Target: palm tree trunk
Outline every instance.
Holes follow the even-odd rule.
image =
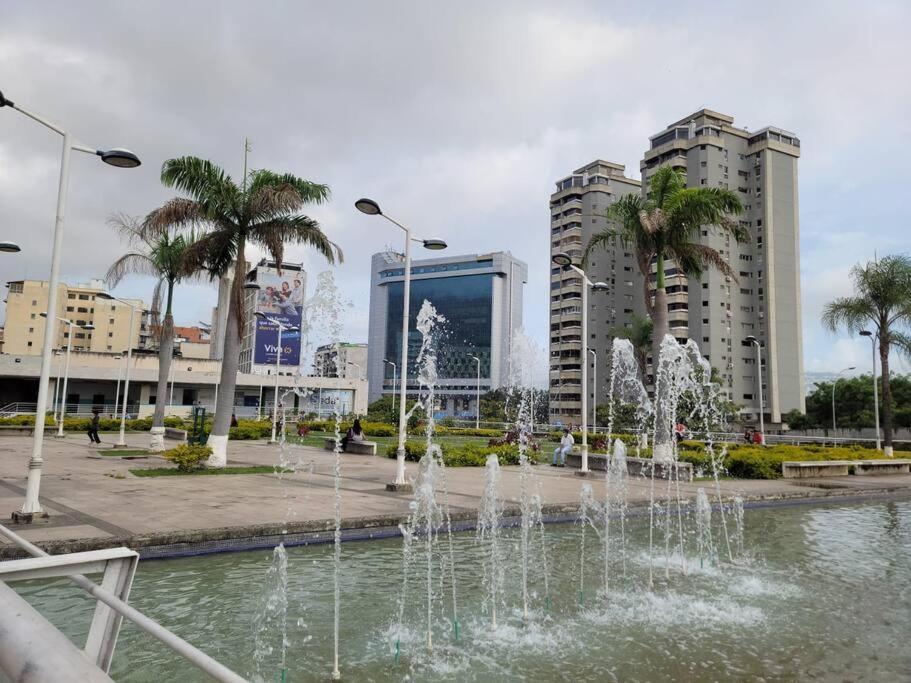
[[[655,297],[652,312],[653,332],[652,337],[653,373],[657,371],[661,343],[669,331],[668,320],[667,297],[665,287],[664,258],[659,254],[657,258],[656,269],[656,280]]]
[[[888,337],[888,329],[880,332],[879,347],[882,377],[882,385],[883,441],[884,456],[893,458],[893,411],[889,372],[889,355],[890,345]]]
[[[164,451],[164,420],[168,386],[168,381],[172,359],[174,334],[173,329],[172,302],[174,283],[169,280],[168,285],[167,302],[165,314],[159,336],[159,364],[158,381],[156,393],[156,401],[152,424],[150,450],[155,451]]]
[[[218,396],[212,430],[207,443],[213,450],[207,465],[214,467],[225,467],[227,463],[227,443],[231,419],[234,409],[234,399],[240,349],[243,299],[243,285],[246,274],[246,263],[244,257],[245,242],[242,238],[238,245],[237,256],[228,307]]]

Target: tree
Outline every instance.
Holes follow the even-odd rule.
[[[644,385],[647,383],[647,358],[652,342],[653,322],[648,318],[633,314],[630,318],[630,326],[614,326],[608,332],[615,339],[626,339],[631,343],[636,361],[639,367],[640,377]]]
[[[646,309],[653,323],[652,350],[654,373],[657,378],[660,347],[669,330],[667,298],[665,286],[665,260],[675,260],[676,267],[692,279],[700,279],[704,268],[713,267],[737,282],[737,274],[718,251],[700,242],[699,232],[704,229],[725,233],[742,242],[749,238],[746,230],[730,216],[742,213],[743,208],[735,193],[727,189],[703,187],[687,189],[685,174],[669,166],[661,166],[650,178],[647,198],[632,194],[621,197],[607,210],[607,218],[614,223],[592,237],[586,248],[585,259],[596,248],[616,245],[617,241],[634,251],[639,270],[643,277]],[[656,429],[653,453],[656,460],[668,460],[672,458],[671,438],[672,416],[662,414],[663,402],[656,403]],[[654,288],[651,282],[651,268],[654,263],[656,268]]]
[[[668,332],[668,312],[665,285],[665,261],[674,260],[678,268],[692,279],[699,279],[706,268],[712,267],[737,281],[737,274],[718,251],[699,242],[700,230],[707,229],[732,235],[738,242],[747,241],[748,233],[730,216],[742,213],[743,208],[736,194],[728,189],[703,187],[686,188],[686,175],[670,166],[661,166],[650,179],[647,199],[633,194],[623,196],[609,207],[606,218],[615,223],[592,237],[586,248],[585,259],[595,249],[615,245],[617,241],[634,250],[639,270],[643,277],[646,308],[653,323],[652,342],[652,356],[656,364],[661,343]],[[654,286],[651,281],[651,270],[653,262],[657,268]]]
[[[548,395],[546,390],[534,388],[530,389],[524,389],[500,387],[489,391],[481,395],[480,404],[480,416],[483,421],[496,422],[514,422],[519,417],[517,411],[523,400],[528,402],[527,408],[530,412],[533,406],[535,424],[546,424],[548,420]]]
[[[839,428],[853,429],[872,428],[876,425],[873,404],[872,375],[858,375],[860,376],[839,378],[835,387],[836,422]],[[830,429],[832,425],[832,382],[820,382],[806,397],[806,415],[796,410],[790,412],[784,418],[792,430],[799,430],[819,428]],[[911,376],[892,375],[889,382],[893,406],[893,427],[911,427]],[[882,384],[878,377],[878,386],[882,392]]]
[[[227,439],[233,407],[241,336],[245,320],[242,297],[247,268],[245,249],[249,243],[265,249],[277,264],[281,265],[286,242],[310,245],[331,263],[342,260],[342,250],[325,235],[317,221],[299,212],[307,204],[320,204],[329,197],[329,187],[290,175],[264,170],[251,170],[239,185],[222,169],[212,162],[195,157],[182,157],[164,161],[160,179],[165,186],[176,188],[189,196],[172,199],[155,212],[147,227],[152,233],[164,231],[175,225],[203,225],[208,229],[186,253],[188,267],[207,271],[213,280],[234,271],[229,302],[219,392],[212,429],[208,442],[214,452],[208,464],[221,468],[227,463]]]
[[[889,355],[893,348],[911,358],[911,333],[902,330],[911,330],[911,258],[903,255],[885,257],[862,266],[858,264],[851,269],[851,276],[855,291],[855,296],[838,298],[825,306],[822,313],[822,322],[832,333],[842,327],[856,334],[865,328],[876,333],[882,373],[883,438],[885,455],[891,457],[893,453],[893,404],[890,384]]]
[[[194,233],[180,234],[173,227],[162,226],[153,232],[147,232],[143,227],[154,215],[154,211],[141,223],[136,219],[123,215],[112,216],[107,223],[125,237],[132,250],[119,258],[111,265],[105,276],[105,280],[110,287],[115,287],[129,274],[148,275],[157,278],[152,297],[152,327],[159,344],[159,360],[157,394],[151,432],[150,448],[154,451],[163,451],[164,416],[166,392],[173,352],[174,332],[172,310],[173,294],[176,283],[192,275],[193,271],[188,268],[185,257],[188,249],[194,244],[196,237]],[[166,301],[163,320],[159,318],[163,294]]]

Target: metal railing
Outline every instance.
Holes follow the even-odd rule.
[[[35,578],[41,576],[66,576],[98,601],[86,645],[85,651],[96,665],[98,675],[91,678],[77,676],[77,680],[108,680],[105,675],[109,668],[122,619],[127,618],[141,629],[159,640],[189,662],[217,680],[228,683],[245,683],[245,679],[126,603],[138,554],[125,548],[51,556],[1,524],[0,534],[35,558],[44,558],[44,562],[37,563],[34,559],[0,562],[0,579],[19,578]],[[87,660],[68,656],[65,648],[48,653],[49,643],[44,638],[0,637],[0,667],[15,680],[24,662],[39,662],[50,654],[57,658],[64,657],[75,667],[82,667]],[[32,609],[22,618],[24,607],[17,601],[16,610],[0,610],[0,623],[11,632],[31,627],[33,633],[50,633],[59,641],[57,630],[48,631],[48,624]],[[105,577],[100,587],[79,572],[105,571]],[[0,604],[12,604],[16,599],[6,590],[0,592]],[[56,680],[51,677],[37,677],[29,680]],[[110,562],[120,563],[116,568],[108,569]],[[57,676],[65,669],[57,668]]]

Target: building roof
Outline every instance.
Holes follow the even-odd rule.
[[[203,338],[203,335],[209,336],[202,328],[194,326],[174,326],[174,335],[192,343],[209,343],[209,338]]]

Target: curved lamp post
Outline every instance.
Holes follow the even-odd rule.
[[[132,341],[132,335],[134,327],[134,320],[136,311],[141,308],[141,304],[134,304],[105,292],[98,292],[95,297],[105,300],[117,301],[125,305],[129,306],[131,310],[128,334],[128,343],[126,363],[126,371],[124,381],[123,399],[121,407],[121,421],[119,433],[119,439],[116,445],[121,447],[126,446],[125,437],[125,424],[129,395],[129,389],[131,369],[132,350],[133,346]]]
[[[744,340],[756,347],[757,377],[759,409],[760,433],[760,444],[765,446],[764,421],[764,408],[763,404],[761,350],[761,343],[755,336],[749,335]]]
[[[878,393],[876,363],[876,347],[877,335],[868,330],[862,330],[858,333],[862,336],[870,338],[872,347],[872,369],[875,425],[876,447],[878,451],[882,450],[880,434],[880,426],[878,402]]]
[[[392,366],[393,372],[393,377],[392,406],[392,412],[395,413],[395,392],[396,380],[397,364],[387,359],[383,359],[384,364],[388,364]]]
[[[48,296],[47,311],[56,311],[67,192],[69,181],[70,156],[73,150],[98,156],[107,164],[122,168],[132,168],[140,165],[140,160],[133,152],[119,148],[100,150],[76,142],[67,131],[37,114],[23,108],[7,98],[0,91],[0,108],[8,107],[19,112],[63,137],[63,145],[56,211],[56,216],[51,259],[51,268],[48,284]],[[20,510],[12,515],[16,522],[31,522],[33,515],[43,513],[39,500],[40,481],[43,464],[42,453],[44,430],[35,428],[31,453],[25,501]],[[46,411],[48,394],[47,389],[50,374],[52,346],[52,325],[45,328],[36,412],[36,416],[43,416]]]
[[[835,433],[836,427],[835,391],[838,382],[842,373],[849,371],[854,370],[856,366],[852,366],[839,371],[838,376],[833,382],[831,395],[832,413],[833,442],[833,446],[837,446],[837,438]]]
[[[403,313],[401,347],[401,362],[398,445],[397,450],[397,468],[394,482],[386,485],[387,490],[409,492],[413,489],[405,480],[406,399],[408,348],[408,338],[411,271],[411,241],[421,242],[425,248],[431,250],[441,250],[447,247],[446,241],[433,239],[428,240],[413,238],[410,229],[382,212],[377,202],[367,198],[361,198],[355,202],[355,207],[364,214],[375,216],[381,216],[405,232],[405,240],[403,298]]]
[[[476,396],[476,430],[480,429],[479,428],[480,402],[480,390],[481,368],[481,360],[478,356],[470,355],[469,357],[475,361],[477,365],[477,373]]]
[[[573,264],[572,259],[568,254],[560,252],[552,256],[553,263],[566,269],[571,270],[582,277],[582,346],[580,355],[582,376],[581,407],[582,437],[581,454],[582,460],[581,469],[575,473],[581,476],[586,476],[590,471],[588,467],[588,442],[587,437],[588,421],[587,408],[588,388],[587,384],[588,330],[588,289],[590,288],[594,291],[609,291],[609,286],[603,282],[592,282],[581,268]]]
[[[276,443],[276,435],[278,420],[279,396],[279,379],[282,353],[283,349],[282,344],[282,334],[284,330],[295,331],[300,329],[296,326],[289,326],[276,319],[271,317],[260,311],[255,312],[256,317],[267,321],[277,326],[278,332],[276,359],[275,381],[274,394],[274,403],[271,438],[270,443]]]
[[[57,437],[61,439],[64,435],[64,422],[66,411],[68,376],[69,365],[73,334],[73,328],[78,327],[85,330],[90,331],[95,329],[91,323],[82,325],[76,323],[69,319],[57,316],[55,316],[55,319],[68,325],[66,355],[61,399],[60,418],[57,424]],[[46,311],[39,314],[43,318],[48,318]],[[49,322],[47,328],[53,328],[53,324]],[[36,424],[39,413],[36,407]]]

